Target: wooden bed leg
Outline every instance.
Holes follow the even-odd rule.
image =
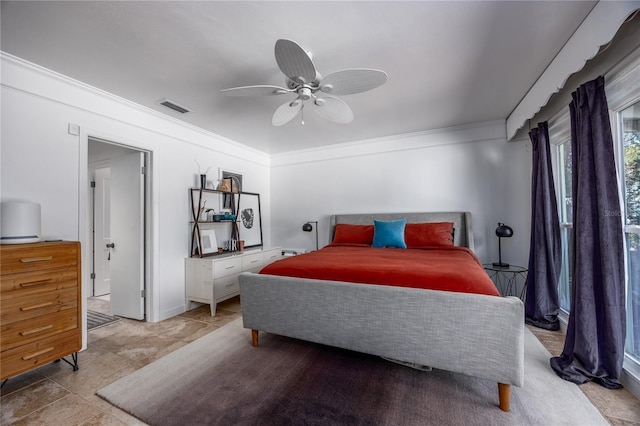
[[[257,330],[253,330],[253,329],[251,330],[252,336],[252,346],[254,347],[258,347],[258,335],[259,331]]]
[[[498,383],[499,403],[501,410],[506,412],[510,411],[510,385],[508,384]]]

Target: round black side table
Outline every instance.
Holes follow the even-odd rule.
[[[483,264],[485,270],[498,289],[502,296],[518,296],[523,302],[526,295],[526,280],[528,269],[524,267],[515,265],[511,265],[504,267],[496,266],[491,263]],[[517,294],[519,283],[521,283],[521,288],[519,294]]]

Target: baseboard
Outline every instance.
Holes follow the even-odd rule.
[[[623,371],[620,380],[627,390],[640,400],[640,375],[634,375],[629,369],[623,368]]]

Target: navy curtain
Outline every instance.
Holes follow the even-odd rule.
[[[550,153],[548,122],[543,122],[529,132],[533,153],[532,170],[531,229],[528,271],[526,282],[525,317],[526,323],[542,328],[553,330],[559,330],[559,321],[557,316],[559,311],[559,303],[557,287],[560,274],[562,257],[560,229]]]
[[[558,375],[564,379],[579,384],[592,380],[608,388],[621,388],[619,377],[622,367],[626,329],[624,275],[623,234],[609,113],[604,88],[604,76],[580,86],[573,94],[570,106],[571,124],[571,142],[573,162],[572,179],[573,216],[574,220],[571,301],[571,310],[564,348],[561,356],[550,359],[551,366]]]

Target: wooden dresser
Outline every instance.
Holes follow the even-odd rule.
[[[77,369],[77,353],[82,347],[81,296],[81,251],[79,242],[60,241],[13,245],[0,245],[0,381],[12,377],[72,354],[74,370]]]

